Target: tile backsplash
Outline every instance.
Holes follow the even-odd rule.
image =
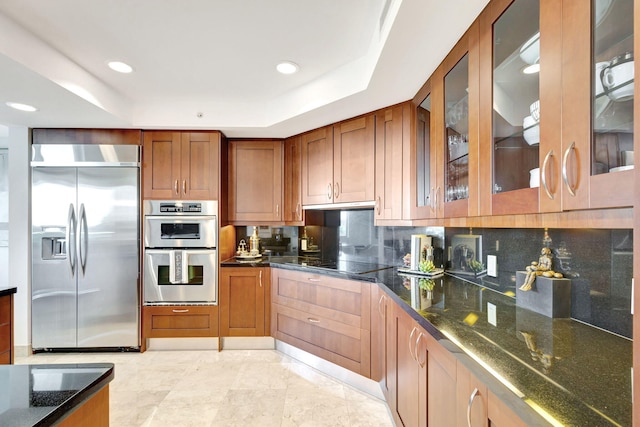
[[[374,226],[374,213],[372,209],[356,210],[326,211],[324,226],[307,226],[307,233],[321,249],[318,255],[325,259],[371,262],[392,266],[402,266],[404,255],[411,252],[411,234],[426,234],[432,237],[435,264],[449,270],[457,270],[453,262],[455,257],[460,254],[460,235],[473,235],[472,241],[482,241],[479,259],[486,267],[488,254],[496,257],[497,265],[495,277],[482,273],[477,277],[466,275],[461,277],[485,287],[515,297],[515,279],[517,271],[523,271],[533,261],[537,261],[542,247],[549,246],[553,253],[553,269],[562,273],[571,280],[571,317],[577,320],[628,338],[632,337],[631,292],[631,281],[633,274],[632,230],[584,229],[550,229],[545,240],[545,231],[541,229],[474,229],[462,228]],[[289,244],[283,255],[298,255],[298,240],[303,231],[302,227],[283,227],[283,233]],[[253,227],[238,227],[238,239],[252,233]],[[268,234],[274,231],[261,230]]]

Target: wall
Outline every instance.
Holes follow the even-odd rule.
[[[17,286],[17,292],[14,296],[15,313],[14,320],[14,336],[17,356],[26,355],[30,348],[30,237],[31,233],[29,209],[30,203],[30,170],[29,166],[30,154],[30,144],[29,129],[21,127],[9,127],[8,143],[10,155],[9,160],[9,245],[11,249],[9,253],[9,286]]]

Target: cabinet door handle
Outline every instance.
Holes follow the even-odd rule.
[[[179,195],[179,191],[178,186],[179,180],[176,179],[174,185],[174,190],[176,195]]]
[[[339,183],[337,181],[334,186],[334,198],[336,201],[339,197],[340,191]]]
[[[376,200],[376,212],[378,216],[380,215],[380,211],[381,199],[379,195]]]
[[[321,282],[321,279],[311,278],[311,277],[307,279],[308,281],[313,282]]]
[[[474,389],[470,396],[467,409],[467,423],[468,427],[472,427],[471,422],[471,411],[473,402],[479,392],[478,388],[474,388]]]
[[[187,189],[186,180],[183,180],[183,192],[186,196],[187,192]]]
[[[575,149],[575,141],[571,143],[571,144],[564,153],[562,167],[562,176],[565,184],[571,196],[575,196],[575,189],[570,185],[569,181],[567,168],[569,153]]]
[[[307,320],[312,323],[320,323],[320,320],[318,319],[309,317]]]
[[[424,368],[426,364],[426,360],[425,358],[424,362],[420,356],[422,353],[419,352],[420,347],[419,345],[425,335],[421,332],[420,332],[416,340],[415,348],[416,360],[418,364],[421,368]]]
[[[385,300],[385,295],[381,295],[379,301],[378,306],[378,310],[381,317],[384,317],[383,308],[383,303]]]
[[[434,210],[437,210],[438,206],[438,197],[440,189],[440,187],[439,185],[436,189],[435,193],[434,202]]]
[[[280,216],[279,215],[279,204],[276,204],[276,217]]]
[[[296,219],[299,219],[299,210],[300,204],[298,203],[296,204],[295,215]]]
[[[415,326],[411,331],[408,342],[410,355],[411,355],[413,359],[417,362],[417,359],[415,355],[414,356],[415,344],[414,342],[412,346],[412,344],[414,333],[417,332],[417,328]]]
[[[263,286],[262,281],[262,271],[259,271],[259,286],[261,287]]]
[[[185,313],[189,312],[189,309],[173,309],[172,312],[175,313]]]
[[[549,199],[554,200],[554,195],[552,194],[551,193],[547,183],[546,174],[548,163],[551,157],[553,157],[553,149],[547,153],[547,154],[544,159],[542,167],[540,172],[542,185]]]
[[[332,198],[333,190],[332,185],[330,182],[328,185],[328,199],[331,200]]]

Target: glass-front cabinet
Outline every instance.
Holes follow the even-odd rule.
[[[634,108],[634,0],[590,0],[590,7],[584,7],[583,3],[564,0],[563,5],[563,36],[562,147],[561,186],[563,210],[633,206]]]
[[[541,141],[541,113],[546,107],[541,108],[540,87],[541,54],[540,0],[515,0],[511,1],[495,1],[487,8],[481,18],[481,63],[480,76],[482,88],[491,89],[483,92],[480,111],[483,118],[480,122],[480,136],[482,147],[480,154],[480,162],[482,170],[481,194],[490,194],[491,197],[480,197],[480,210],[483,215],[514,213],[538,213],[538,205],[540,181],[540,152],[545,149]]]
[[[469,29],[445,59],[434,76],[433,100],[435,111],[443,107],[442,116],[435,114],[438,120],[437,127],[445,130],[441,133],[436,131],[434,135],[441,147],[436,162],[444,165],[439,177],[443,182],[435,187],[439,189],[437,197],[443,198],[443,214],[445,218],[471,216],[478,216],[478,125],[479,121],[478,100],[479,93],[478,64],[479,54],[478,45],[479,26],[476,21]]]

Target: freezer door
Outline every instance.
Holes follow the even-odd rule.
[[[76,201],[76,168],[34,168],[32,172],[32,343],[33,349],[75,347],[77,343],[76,338],[76,290],[75,227],[77,218]]]
[[[139,290],[138,282],[139,260],[139,211],[138,168],[78,168],[78,177],[78,347],[139,347]]]

